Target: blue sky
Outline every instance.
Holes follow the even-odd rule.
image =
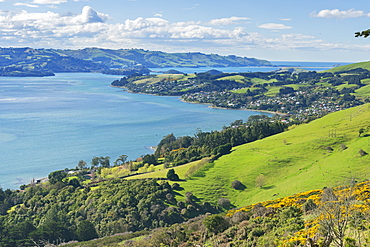
[[[0,47],[20,47],[78,49],[88,47],[96,47],[116,49],[140,48],[148,50],[160,50],[168,52],[198,52],[251,57],[273,61],[316,61],[339,62],[357,62],[370,60],[370,39],[354,38],[354,32],[370,29],[370,0],[309,0],[225,0],[134,0],[0,0]]]

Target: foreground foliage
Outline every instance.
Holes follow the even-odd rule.
[[[59,183],[49,186],[30,186],[25,191],[9,192],[9,196],[4,196],[3,203],[13,199],[12,204],[8,205],[3,204],[3,215],[0,219],[0,246],[25,246],[42,245],[46,243],[59,243],[74,240],[82,241],[123,232],[133,232],[167,226],[174,224],[207,212],[215,213],[219,211],[208,203],[198,204],[190,194],[186,202],[177,202],[174,196],[176,192],[172,188],[167,182],[158,183],[155,179],[128,181],[116,179],[99,183],[97,188],[93,190],[89,187],[75,187]],[[13,203],[15,206],[9,208]]]
[[[288,247],[293,246],[354,246],[368,246],[370,242],[370,182],[366,181],[355,185],[337,187],[333,189],[314,190],[301,193],[291,196],[255,204],[229,211],[226,216],[216,215],[203,216],[190,220],[186,223],[173,225],[169,228],[162,228],[152,232],[145,239],[125,241],[112,246],[199,246],[280,246]]]

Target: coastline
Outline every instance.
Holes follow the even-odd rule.
[[[231,110],[253,111],[256,112],[268,113],[270,114],[283,116],[287,115],[286,113],[276,112],[265,110],[249,109],[245,108],[231,109],[233,108],[222,107],[212,106],[211,103],[204,103],[192,102],[186,101],[180,97],[177,98],[181,101],[181,102],[193,104],[206,105],[210,108],[218,109]],[[165,95],[161,95],[144,93],[138,92],[140,93],[135,93],[129,90],[125,87],[120,86],[116,86],[110,85],[111,87],[120,88],[130,93],[137,94],[142,94],[155,96],[168,97],[176,97],[178,96]]]
[[[219,109],[230,110],[250,111],[260,112],[264,113],[268,113],[270,114],[283,116],[287,115],[286,113],[276,112],[264,110],[251,109],[245,108],[240,108],[236,109],[232,108],[222,107],[212,106],[211,103],[204,103],[192,102],[186,101],[181,98],[179,98],[180,100],[181,101],[185,103],[196,104],[204,105],[208,105],[209,108]]]

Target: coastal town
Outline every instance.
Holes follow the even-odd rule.
[[[137,75],[114,81],[111,85],[127,88],[130,92],[172,96],[179,96],[186,102],[208,104],[212,107],[218,107],[230,109],[242,109],[274,112],[293,118],[302,122],[311,120],[333,112],[362,104],[369,100],[364,97],[357,97],[353,94],[361,88],[366,86],[370,71],[363,69],[355,69],[339,73],[307,71],[292,69],[287,69],[270,72],[240,73],[224,73],[215,70],[203,73],[189,75],[180,73],[176,74],[151,75],[147,76]]]

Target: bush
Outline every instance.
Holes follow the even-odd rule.
[[[218,200],[218,204],[222,207],[226,209],[230,208],[231,205],[230,200],[229,200],[225,198],[221,198]]]
[[[218,215],[211,215],[207,217],[206,217],[203,222],[204,226],[211,232],[217,234],[217,233],[225,231],[229,226],[228,222],[222,216]]]
[[[169,169],[171,170],[168,170],[167,174],[167,178],[172,181],[177,181],[179,180],[179,176],[176,174],[174,169]]]
[[[313,201],[314,200],[310,199],[306,201],[302,206],[302,211],[306,213],[314,210],[318,207],[317,206]]]
[[[246,186],[242,184],[243,183],[238,180],[234,180],[232,183],[231,187],[234,189],[239,190],[243,190],[247,187]]]
[[[78,225],[76,230],[76,234],[78,238],[79,241],[87,241],[98,237],[98,236],[93,224],[90,222],[86,220],[82,220]]]
[[[172,186],[172,190],[181,190],[182,189],[178,183],[173,183],[175,184],[172,184],[171,188]]]
[[[215,148],[214,151],[214,155],[221,156],[227,154],[229,154],[231,150],[232,146],[230,143],[226,143],[228,144],[221,145]]]
[[[359,152],[360,156],[364,156],[368,154],[367,152],[362,149],[360,149]]]

